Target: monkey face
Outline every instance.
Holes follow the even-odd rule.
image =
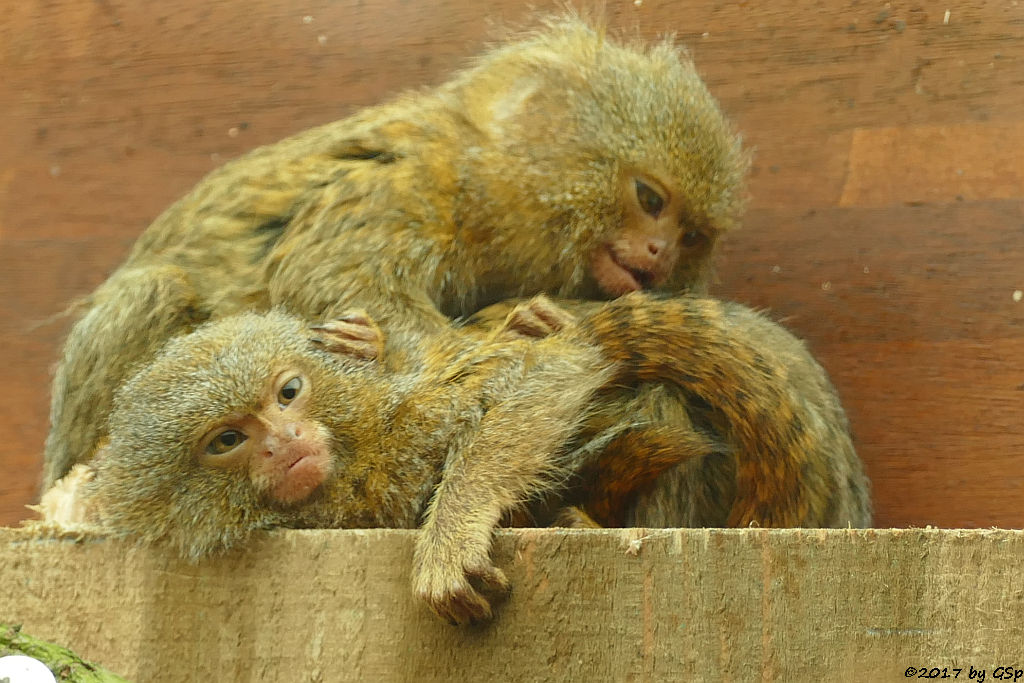
[[[212,322],[169,341],[156,357],[119,388],[110,420],[110,437],[92,460],[96,476],[89,484],[89,495],[105,526],[134,534],[151,542],[167,541],[194,559],[232,547],[257,529],[285,526],[318,504],[337,470],[337,444],[328,419],[346,421],[344,387],[355,367],[364,367],[377,342],[373,321],[356,317],[339,330],[312,330],[299,318],[272,311],[264,314],[246,313]]]
[[[289,369],[277,374],[262,397],[259,410],[247,415],[231,415],[206,433],[196,446],[195,457],[203,465],[218,468],[240,469],[246,472],[256,491],[274,503],[289,505],[302,502],[326,480],[333,468],[329,445],[329,433],[323,425],[306,416],[312,389],[310,378],[297,369]]]
[[[691,216],[686,205],[686,197],[677,184],[667,178],[633,169],[624,169],[620,174],[618,193],[622,214],[621,230],[599,244],[590,254],[590,271],[602,293],[614,297],[638,290],[661,288],[668,282],[682,261],[688,264],[707,261],[718,233]],[[695,283],[675,283],[689,286]]]

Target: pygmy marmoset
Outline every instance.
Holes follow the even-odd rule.
[[[467,315],[497,300],[543,292],[586,299],[607,298],[642,289],[700,292],[708,282],[710,255],[720,235],[734,225],[742,208],[747,155],[687,56],[669,41],[650,46],[621,43],[572,16],[548,20],[540,30],[493,48],[440,87],[415,92],[254,151],[213,172],[154,221],[135,244],[124,264],[79,306],[83,314],[69,334],[55,377],[43,484],[48,487],[76,462],[89,460],[105,436],[113,391],[168,339],[210,319],[279,306],[307,320],[329,319],[350,308],[370,310],[387,334],[388,362],[400,367],[424,335],[448,328],[449,317]]]

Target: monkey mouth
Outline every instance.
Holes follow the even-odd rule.
[[[657,277],[654,271],[632,265],[611,245],[605,245],[595,251],[592,260],[592,273],[600,288],[607,294],[613,296],[619,296],[626,293],[650,288],[656,283]]]
[[[637,284],[639,289],[648,289],[653,286],[655,279],[655,275],[650,271],[639,268],[629,266],[619,261],[613,252],[612,256],[613,260],[618,266],[632,277]]]
[[[302,453],[284,462],[290,462],[281,472],[277,484],[271,492],[271,497],[275,502],[286,505],[292,505],[302,503],[320,488],[330,473],[329,463],[315,453]]]
[[[290,471],[309,457],[309,454],[300,454],[288,465],[286,469]]]

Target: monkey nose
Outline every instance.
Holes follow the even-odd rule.
[[[660,253],[664,251],[667,246],[667,241],[662,239],[649,239],[646,245],[648,253],[653,257],[657,257]]]
[[[296,439],[301,437],[303,433],[301,426],[297,423],[290,423],[285,426],[284,433],[291,439]]]

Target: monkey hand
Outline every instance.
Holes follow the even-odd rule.
[[[542,338],[576,325],[576,319],[571,313],[557,305],[545,295],[538,295],[526,302],[516,305],[508,315],[502,326],[495,330],[493,339]]]
[[[510,586],[505,574],[491,563],[486,541],[481,548],[472,549],[470,544],[453,543],[453,538],[442,539],[425,529],[417,543],[413,574],[413,591],[420,599],[424,600],[433,612],[453,625],[461,625],[488,620],[492,617],[491,599],[499,600],[508,594]]]
[[[313,344],[326,351],[361,360],[379,360],[383,356],[384,346],[384,335],[373,319],[363,309],[353,309],[343,313],[340,317],[324,323],[310,326],[317,336],[311,338]]]

